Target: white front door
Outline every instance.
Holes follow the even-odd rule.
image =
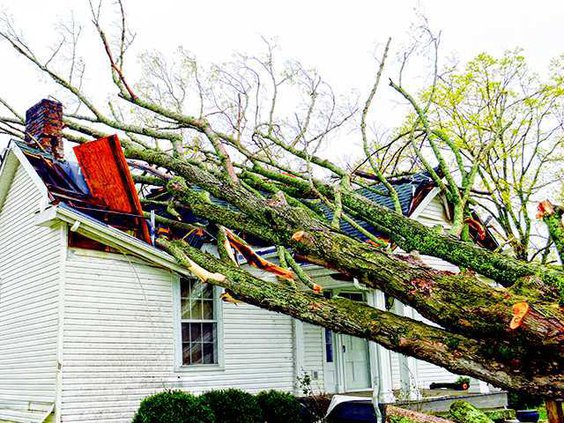
[[[341,344],[345,391],[355,391],[371,389],[370,367],[368,341],[363,339],[345,335],[340,335]]]
[[[372,388],[368,340],[346,335],[340,335],[340,348],[343,379],[345,392],[352,391],[367,390]],[[347,298],[354,301],[365,302],[364,294],[358,292],[350,293],[346,293],[340,292],[339,296]]]
[[[342,334],[337,334],[325,328],[324,333],[324,365],[325,391],[332,393],[341,393],[345,392],[369,390],[372,388],[369,346],[368,341],[355,337]],[[355,292],[339,292],[338,295],[342,297],[361,302],[365,301],[363,293]]]

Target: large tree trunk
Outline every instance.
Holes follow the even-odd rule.
[[[560,258],[561,263],[564,264],[564,208],[560,206],[556,206],[552,204],[547,200],[546,200],[538,204],[538,217],[542,218],[548,229],[550,237],[553,241]]]
[[[193,248],[181,241],[160,240],[160,244],[176,257],[183,266],[206,282],[221,286],[229,290],[236,298],[269,310],[281,312],[306,322],[325,327],[337,332],[372,340],[392,350],[443,366],[455,373],[470,375],[508,389],[529,392],[541,392],[548,396],[557,397],[564,394],[564,380],[557,361],[552,366],[543,359],[531,360],[522,356],[522,351],[508,343],[496,344],[490,340],[472,340],[454,333],[343,298],[326,299],[322,296],[297,290],[282,284],[267,282],[257,278],[227,262]],[[503,361],[496,354],[500,348],[504,349],[506,357]]]
[[[526,297],[504,289],[496,289],[479,279],[471,272],[457,274],[433,270],[410,258],[400,258],[385,251],[346,236],[320,221],[303,208],[290,206],[279,198],[269,200],[256,195],[239,184],[227,179],[220,179],[190,164],[160,152],[129,147],[125,151],[131,157],[144,160],[173,171],[177,176],[168,181],[167,187],[172,195],[196,214],[222,225],[252,234],[275,245],[286,245],[312,261],[355,277],[371,287],[377,288],[415,308],[423,315],[445,327],[450,334],[434,344],[434,352],[422,348],[422,336],[417,336],[417,341],[391,345],[380,338],[372,338],[369,330],[351,333],[350,320],[344,313],[341,317],[343,328],[335,321],[332,329],[374,340],[391,348],[446,367],[457,373],[469,374],[507,388],[526,391],[532,389],[531,380],[548,396],[554,395],[553,383],[560,379],[563,352],[564,320],[561,309],[553,303],[546,303],[540,299],[540,290],[530,289],[534,294]],[[297,308],[292,302],[278,303],[274,308],[269,302],[257,304],[257,299],[243,292],[234,292],[246,301],[292,315],[302,320],[327,326],[326,319],[313,316],[307,306]],[[186,182],[196,185],[231,204],[231,210],[215,204],[204,195],[189,188]],[[466,352],[462,355],[473,365],[465,366],[448,351],[456,344]],[[404,217],[393,213],[388,214],[389,226],[409,225]],[[521,304],[526,311],[515,321],[515,308]],[[465,335],[467,342],[459,343],[459,337],[449,338],[454,334]],[[468,244],[461,244],[461,256],[468,253]],[[546,290],[547,284],[539,278],[535,281]],[[218,263],[208,263],[204,267],[213,270]],[[489,265],[494,266],[501,264],[495,257]],[[551,281],[551,274],[547,271],[544,279]],[[420,230],[422,235],[430,232],[426,228]],[[487,260],[489,256],[484,252],[480,258]],[[450,244],[457,251],[458,241]],[[372,311],[364,310],[370,316],[374,316]],[[370,317],[363,323],[369,326]]]
[[[484,336],[491,335],[494,339],[502,336],[513,342],[523,339],[549,349],[553,353],[564,353],[564,316],[559,308],[530,297],[525,297],[506,291],[496,290],[470,273],[455,274],[431,269],[408,258],[402,259],[344,235],[315,219],[302,209],[289,206],[283,203],[274,204],[259,198],[254,198],[238,186],[225,181],[211,179],[208,175],[203,176],[185,164],[177,164],[166,155],[167,166],[176,165],[176,171],[183,176],[197,178],[197,183],[238,206],[243,213],[231,212],[211,204],[207,198],[190,190],[182,179],[176,178],[170,181],[168,185],[172,194],[192,209],[196,214],[223,225],[242,230],[278,245],[288,245],[312,261],[356,277],[369,286],[377,288],[415,308],[424,316],[456,332]],[[517,331],[509,328],[514,315],[513,306],[520,303],[527,303],[529,310]]]
[[[564,272],[515,259],[503,254],[491,252],[473,244],[445,234],[440,231],[433,231],[418,222],[399,214],[368,199],[354,192],[343,192],[342,197],[343,204],[355,212],[364,220],[370,223],[406,251],[416,250],[422,254],[438,257],[462,267],[472,269],[477,272],[492,279],[505,286],[511,286],[522,277],[536,276],[546,283],[560,289],[560,293],[564,296]],[[280,173],[267,170],[259,166],[254,166],[257,173],[307,193],[311,188],[307,183]],[[325,195],[330,198],[334,197],[334,188],[317,181],[316,188]]]

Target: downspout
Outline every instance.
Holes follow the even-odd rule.
[[[296,319],[292,319],[293,344],[294,350],[294,382],[293,380],[294,388],[294,392],[298,395],[302,394],[300,387],[299,378],[303,377],[304,369],[304,358],[305,354],[304,345],[304,340],[303,323]]]
[[[379,377],[375,377],[374,379],[373,377],[373,386],[372,401],[377,423],[384,423],[383,417],[379,406],[380,388]]]

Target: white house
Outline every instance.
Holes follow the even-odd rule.
[[[72,189],[56,185],[55,176],[76,175],[76,166],[60,162],[57,140],[51,136],[45,144],[39,133],[34,142],[42,143],[44,152],[36,145],[12,142],[4,153],[0,167],[0,421],[35,422],[129,422],[143,397],[168,388],[177,388],[197,393],[215,388],[236,387],[253,392],[271,389],[299,392],[298,377],[308,373],[316,390],[332,393],[370,391],[378,380],[382,400],[394,401],[392,390],[403,388],[404,395],[416,395],[415,387],[427,387],[431,382],[455,380],[456,376],[425,362],[403,357],[360,339],[338,334],[245,304],[234,304],[220,301],[220,289],[199,284],[167,254],[144,241],[140,230],[127,233],[114,222],[106,223],[92,216],[101,211],[81,207]],[[328,292],[367,302],[376,307],[386,307],[383,294],[336,278],[333,271],[315,266],[305,267]],[[429,225],[448,225],[443,202],[436,189],[429,189],[410,213],[411,217]],[[432,266],[452,268],[449,264],[430,258]],[[396,305],[398,313],[416,314],[413,310]]]

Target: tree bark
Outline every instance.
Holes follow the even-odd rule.
[[[538,206],[539,213],[538,216],[542,218],[548,229],[550,237],[554,243],[560,259],[561,263],[564,264],[564,208],[560,206],[556,206],[547,201],[543,201]]]
[[[226,288],[236,299],[273,311],[281,312],[306,322],[325,327],[334,331],[374,341],[389,349],[440,365],[455,373],[470,375],[508,389],[527,392],[543,392],[543,395],[555,397],[564,394],[564,380],[559,367],[549,367],[544,359],[539,361],[532,360],[524,361],[520,350],[506,343],[496,345],[488,340],[473,340],[454,333],[343,298],[326,299],[322,296],[296,290],[282,284],[272,283],[256,278],[229,262],[223,261],[192,247],[181,241],[168,241],[160,239],[159,243],[185,267],[206,282]],[[504,348],[508,356],[502,362],[496,355],[498,348]]]

